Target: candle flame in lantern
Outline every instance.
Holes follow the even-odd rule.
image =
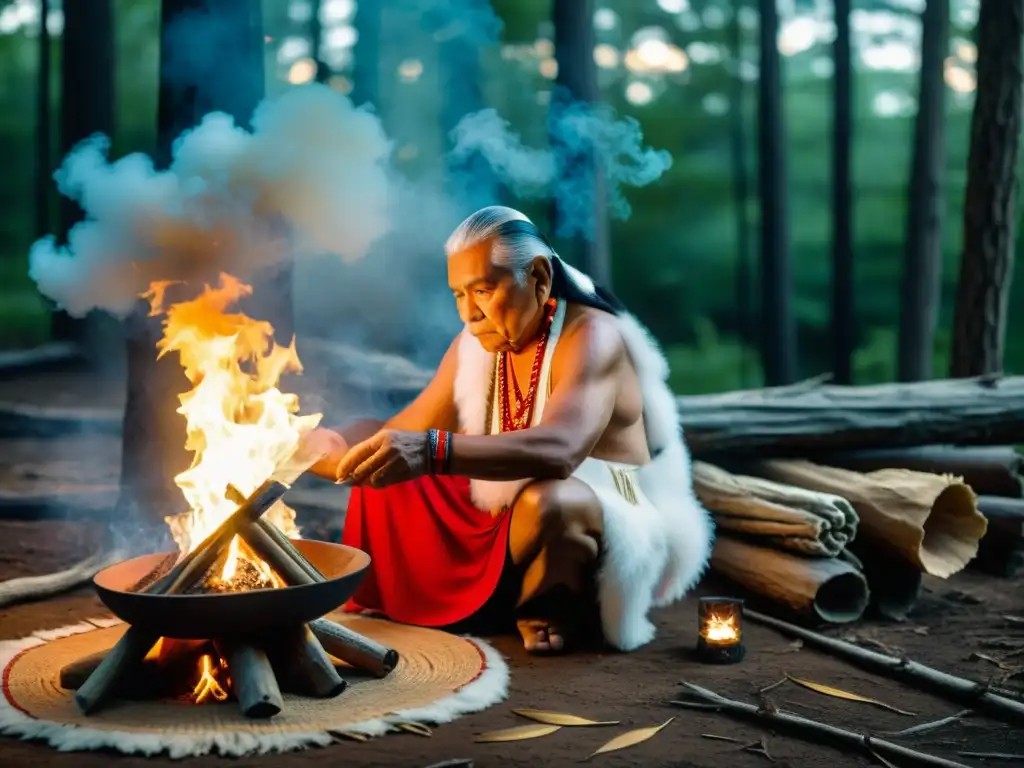
[[[218,680],[218,674],[223,668],[222,661],[215,667],[212,656],[208,654],[203,654],[200,660],[200,677],[192,693],[194,702],[198,704],[211,698],[217,701],[225,701],[228,697],[228,693]]]
[[[739,637],[738,629],[736,625],[735,617],[731,616],[721,616],[711,615],[707,618],[705,630],[705,639],[710,642],[723,644],[737,641]]]
[[[281,391],[277,386],[283,373],[303,371],[293,342],[285,348],[274,343],[272,325],[229,310],[239,299],[252,293],[252,288],[229,275],[221,274],[218,286],[206,286],[198,297],[166,306],[168,283],[153,283],[143,296],[149,301],[152,316],[164,314],[163,335],[157,345],[158,357],[177,351],[186,376],[194,387],[180,396],[178,412],[185,416],[187,424],[185,447],[194,454],[191,466],[174,478],[189,505],[189,511],[165,519],[183,556],[194,549],[238,508],[229,495],[229,485],[248,497],[298,448],[303,434],[319,425],[321,414],[299,416],[299,396]],[[232,541],[220,578],[229,582],[235,574],[240,556],[256,565],[267,582],[280,585],[268,565],[250,552],[243,553],[237,536]],[[280,501],[263,516],[290,537],[298,537],[294,511]]]

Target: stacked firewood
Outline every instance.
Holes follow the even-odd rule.
[[[718,534],[711,567],[770,603],[831,623],[856,620],[869,604],[886,617],[903,618],[917,599],[923,573],[945,579],[969,565],[1006,577],[1024,569],[1024,494],[1021,479],[1022,456],[1010,444],[1024,434],[1024,377],[992,377],[859,387],[828,385],[823,378],[783,387],[677,398],[681,422],[694,459],[694,485],[698,496],[715,517]]]

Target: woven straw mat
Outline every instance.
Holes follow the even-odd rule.
[[[343,731],[347,725],[365,722],[399,711],[428,707],[474,681],[487,667],[483,651],[473,640],[430,629],[393,623],[382,620],[336,613],[331,618],[398,651],[402,660],[389,676],[379,680],[354,672],[343,674],[350,686],[334,699],[312,699],[284,694],[285,706],[281,713],[268,721],[245,719],[234,701],[198,705],[171,701],[117,701],[90,717],[82,716],[74,701],[74,691],[62,689],[59,684],[60,670],[70,662],[113,646],[125,630],[123,624],[55,639],[19,653],[3,671],[3,693],[10,705],[33,718],[93,729],[140,733],[187,734],[200,732],[239,731],[270,735],[315,731]]]

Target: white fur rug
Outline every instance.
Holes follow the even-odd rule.
[[[120,730],[108,719],[96,718],[96,726],[42,719],[31,714],[14,702],[9,685],[9,673],[18,657],[35,648],[57,640],[117,626],[121,623],[115,619],[90,619],[81,623],[56,629],[38,631],[25,638],[0,642],[0,668],[3,674],[3,687],[0,699],[0,734],[28,739],[38,739],[61,751],[113,749],[126,754],[156,755],[163,754],[176,759],[213,753],[233,757],[298,750],[314,746],[322,747],[341,741],[351,734],[373,737],[399,730],[401,724],[415,723],[428,725],[448,723],[463,715],[483,710],[505,699],[508,691],[509,668],[499,653],[487,643],[475,638],[462,638],[474,646],[482,658],[480,673],[463,686],[425,706],[391,712],[384,716],[357,722],[338,723],[338,728],[323,727],[307,730],[284,728],[265,721],[249,721],[260,726],[247,725],[244,730],[180,728],[153,730],[136,728]],[[42,681],[42,685],[58,688],[56,681]],[[391,675],[399,674],[402,664]]]

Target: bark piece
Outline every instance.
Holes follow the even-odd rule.
[[[698,461],[693,463],[693,477],[695,491],[702,504],[712,512],[718,529],[753,538],[766,544],[807,556],[836,556],[856,534],[857,515],[850,503],[838,495],[821,493],[745,475],[735,475],[713,465]]]
[[[893,469],[864,473],[819,465],[803,460],[771,460],[757,463],[754,472],[767,478],[823,492],[841,494],[851,502],[860,520],[859,535],[918,566],[923,571],[943,579],[963,569],[977,553],[979,543],[987,528],[986,520],[978,510],[976,496],[970,488],[957,477]]]

